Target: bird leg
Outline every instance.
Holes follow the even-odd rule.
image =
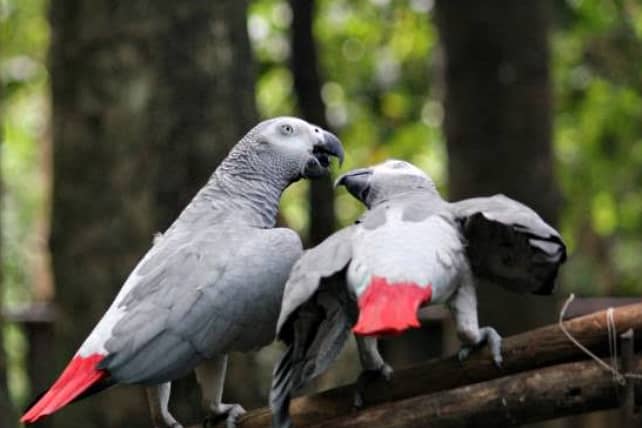
[[[391,380],[393,370],[383,359],[378,350],[378,341],[376,337],[355,335],[360,359],[362,367],[362,371],[357,381],[354,397],[354,407],[358,408],[362,408],[364,404],[364,394],[368,385],[379,378],[383,378],[387,381]]]
[[[162,383],[162,384],[146,387],[145,390],[151,415],[155,428],[182,428],[182,425],[177,422],[169,412],[168,405],[171,392],[171,382]]]
[[[196,377],[201,389],[203,406],[209,414],[204,423],[205,426],[210,423],[216,422],[222,418],[226,418],[226,428],[235,428],[238,418],[246,411],[238,404],[226,404],[221,402],[227,365],[227,355],[222,355],[212,359],[203,361],[200,365],[195,368]]]
[[[479,327],[477,311],[477,301],[476,292],[471,273],[467,272],[464,276],[458,289],[448,303],[449,308],[455,319],[457,334],[463,345],[458,354],[459,360],[463,362],[470,354],[473,350],[487,344],[492,355],[495,365],[500,369],[502,363],[501,346],[502,338],[493,327]]]

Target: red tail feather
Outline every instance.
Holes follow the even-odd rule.
[[[33,423],[55,412],[69,403],[93,385],[104,379],[109,374],[104,370],[99,370],[95,368],[105,356],[98,354],[93,354],[86,357],[75,356],[71,361],[57,380],[52,386],[22,417],[20,421],[24,423]]]
[[[370,336],[377,335],[398,334],[411,327],[420,327],[417,317],[417,311],[420,305],[431,300],[432,294],[432,288],[430,284],[421,286],[413,282],[404,282],[390,283],[383,277],[373,276],[365,291],[359,298],[358,304],[360,310],[358,322],[352,330],[357,334]]]

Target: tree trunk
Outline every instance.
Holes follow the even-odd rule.
[[[63,317],[56,327],[56,360],[51,364],[52,378],[57,375],[105,310],[137,261],[151,245],[154,232],[165,229],[209,176],[230,148],[256,121],[250,48],[246,28],[246,2],[236,0],[183,2],[134,0],[126,2],[75,0],[52,0],[50,9],[51,37],[50,63],[53,107],[54,172],[51,247],[57,299]],[[72,406],[55,416],[56,426],[75,427],[150,426],[141,387],[109,391]],[[172,405],[179,419],[196,417],[199,400],[192,397],[189,404]],[[175,397],[184,396],[179,385]]]
[[[445,133],[447,138],[449,191],[452,200],[468,197],[503,193],[529,205],[554,225],[558,220],[559,196],[554,180],[551,141],[551,99],[548,34],[549,22],[549,2],[536,0],[517,2],[509,0],[494,0],[481,2],[438,0],[436,4],[436,20],[445,56]],[[483,323],[497,326],[502,334],[511,334],[554,320],[553,298],[514,295],[495,287],[480,288],[480,317]]]
[[[299,109],[303,118],[324,128],[329,129],[325,114],[325,106],[321,97],[321,88],[322,84],[316,46],[313,34],[313,27],[315,0],[288,0],[293,13],[291,33],[292,54],[291,67]],[[334,202],[334,193],[330,177],[309,181],[309,223],[307,244],[312,245],[318,244],[333,232],[335,227]]]

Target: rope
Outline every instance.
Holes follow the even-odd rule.
[[[606,314],[607,327],[611,365],[609,365],[592,352],[571,335],[564,324],[563,319],[570,304],[575,298],[573,292],[567,300],[560,311],[558,325],[567,338],[581,350],[595,361],[605,370],[611,373],[615,382],[623,386],[626,385],[628,379],[642,380],[642,375],[633,373],[621,373],[619,369],[617,345],[617,329],[615,324],[613,307],[609,307]]]

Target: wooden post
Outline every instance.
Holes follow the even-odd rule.
[[[635,403],[635,386],[633,380],[627,378],[627,382],[623,389],[622,403],[621,410],[621,426],[636,426]],[[620,335],[620,347],[622,355],[622,374],[630,373],[634,371],[634,333],[633,329],[628,329],[627,331]]]
[[[0,313],[0,319],[20,325],[24,330],[28,341],[27,368],[30,389],[32,395],[38,394],[50,385],[52,378],[51,370],[53,342],[53,324],[57,316],[57,311],[53,303],[39,302],[24,306],[3,309]],[[51,420],[46,419],[37,426],[44,428],[52,426]]]

